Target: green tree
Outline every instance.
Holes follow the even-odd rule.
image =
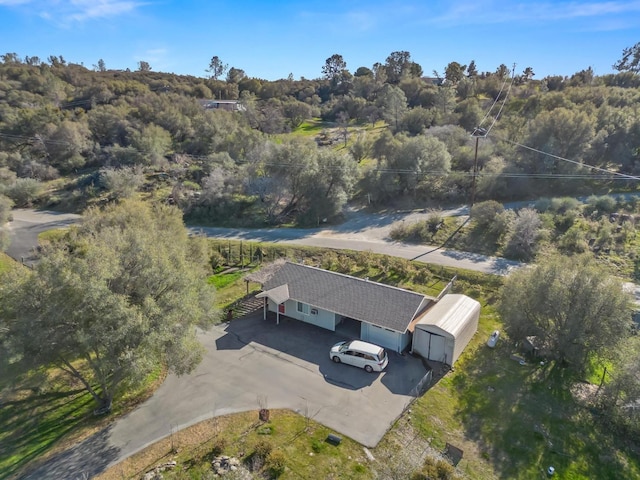
[[[145,158],[146,163],[157,164],[161,161],[168,152],[171,146],[172,141],[170,133],[160,126],[153,124],[147,124],[141,131],[137,131],[132,134],[131,142],[133,146],[141,152]]]
[[[12,200],[5,196],[0,193],[0,252],[5,251],[8,247],[10,243],[10,238],[8,233],[4,227],[5,223],[11,220],[11,209],[13,205]]]
[[[236,84],[243,80],[245,77],[246,79],[246,74],[244,70],[233,67],[232,67],[228,70],[226,80],[229,83],[236,83]]]
[[[35,366],[57,366],[82,384],[101,408],[109,410],[113,400],[129,386],[141,382],[154,368],[165,365],[178,374],[190,373],[200,360],[203,351],[196,337],[196,326],[207,327],[215,318],[213,307],[213,292],[206,282],[207,251],[201,239],[190,239],[182,222],[182,213],[173,207],[155,206],[138,202],[126,202],[103,210],[89,210],[80,228],[71,232],[66,242],[60,242],[45,251],[35,270],[16,269],[0,279],[0,321],[7,332],[5,340],[16,355]]]
[[[625,48],[622,54],[622,58],[616,62],[613,66],[614,69],[620,72],[627,72],[640,73],[640,41],[633,46]]]
[[[478,76],[478,73],[475,61],[471,59],[471,61],[467,67],[467,75],[470,79],[471,78]]]
[[[414,75],[420,76],[422,73],[422,68],[418,65],[412,62],[410,53],[407,51],[394,51],[387,58],[384,67],[388,82],[395,85],[399,83],[405,76]]]
[[[347,65],[342,56],[343,55],[335,54],[330,57],[326,59],[325,63],[322,68],[322,73],[325,78],[333,83],[337,83],[341,79],[343,75],[346,70]]]
[[[445,70],[445,79],[454,85],[458,84],[464,77],[464,72],[466,68],[466,65],[462,65],[457,62],[450,62],[447,66]]]
[[[217,80],[222,77],[227,70],[228,65],[223,62],[218,56],[213,56],[210,61],[209,68],[205,71],[209,72],[210,76],[213,80]]]
[[[499,311],[505,323],[506,330],[512,342],[522,342],[529,336],[536,336],[550,356],[560,364],[580,372],[585,370],[594,356],[609,357],[622,339],[628,336],[630,324],[630,298],[623,290],[621,282],[611,275],[590,256],[586,255],[568,257],[555,254],[545,255],[538,264],[512,272],[506,280],[500,298]]]
[[[150,65],[147,61],[139,61],[138,64],[138,71],[141,72],[150,72],[152,69]]]
[[[405,94],[399,87],[392,85],[385,85],[379,95],[378,104],[382,111],[383,118],[397,131],[399,129],[400,123],[407,110],[407,100]]]

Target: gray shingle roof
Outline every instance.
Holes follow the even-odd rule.
[[[304,303],[348,317],[404,333],[412,319],[433,299],[422,294],[313,267],[287,262],[263,284],[263,289],[268,290],[287,284],[290,298]]]

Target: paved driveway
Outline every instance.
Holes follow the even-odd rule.
[[[328,355],[329,347],[346,336],[293,320],[284,318],[277,326],[273,320],[264,321],[260,313],[219,326],[201,335],[201,340],[207,349],[206,357],[191,375],[180,377],[171,375],[149,400],[105,431],[62,455],[41,470],[30,474],[28,478],[75,478],[85,474],[95,474],[120,461],[150,444],[170,434],[172,428],[182,428],[213,416],[258,409],[258,396],[266,397],[269,408],[286,408],[308,414],[313,419],[367,446],[374,447],[412,399],[410,392],[427,372],[418,358],[390,353],[389,365],[384,372],[370,374],[358,368],[331,362]]]

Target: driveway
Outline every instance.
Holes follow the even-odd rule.
[[[171,433],[172,429],[180,429],[213,416],[259,409],[258,397],[266,398],[268,409],[286,408],[305,414],[322,424],[369,447],[375,446],[413,398],[411,392],[427,372],[420,359],[390,352],[389,364],[385,372],[369,374],[360,369],[331,362],[328,355],[330,346],[349,336],[285,318],[277,326],[274,320],[262,320],[262,312],[249,316],[217,327],[199,336],[207,351],[203,361],[191,375],[179,377],[171,375],[148,401],[101,433],[47,463],[46,468],[31,473],[27,478],[39,479],[78,478],[83,474],[94,475]]]
[[[12,211],[13,220],[6,225],[11,236],[11,242],[6,252],[10,256],[18,261],[30,265],[34,263],[35,259],[35,249],[38,244],[38,235],[43,232],[51,229],[67,227],[77,222],[81,219],[81,215],[49,211],[42,211],[30,209],[16,209]]]

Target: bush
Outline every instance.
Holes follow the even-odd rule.
[[[258,457],[262,459],[266,459],[271,453],[273,449],[272,445],[269,441],[261,440],[256,443],[254,447],[254,451],[253,455]]]
[[[14,184],[4,189],[4,194],[13,200],[16,206],[20,207],[29,206],[38,198],[42,191],[42,184],[38,180],[30,178],[18,178]]]
[[[271,452],[266,459],[265,465],[267,470],[273,478],[277,478],[284,473],[286,465],[286,458],[283,452],[275,450]]]
[[[221,455],[224,451],[226,447],[226,442],[224,438],[219,437],[214,440],[212,444],[211,451],[212,455],[215,456]]]
[[[614,212],[617,208],[617,203],[614,197],[608,196],[597,196],[593,195],[587,198],[587,204],[592,212],[597,212],[600,214],[606,214]]]

